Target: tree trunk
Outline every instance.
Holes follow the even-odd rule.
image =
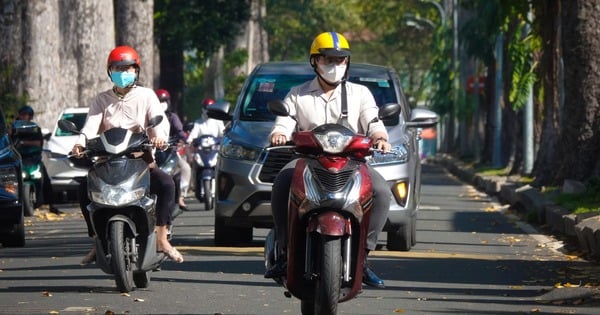
[[[565,76],[565,101],[560,122],[562,130],[557,158],[562,158],[562,163],[556,173],[555,181],[560,182],[565,179],[587,180],[591,175],[590,171],[596,168],[600,154],[600,92],[598,88],[600,84],[600,57],[598,53],[600,49],[600,41],[598,36],[600,9],[596,0],[582,0],[576,1],[562,0],[562,24],[563,32],[570,35],[563,37],[563,49]]]
[[[116,35],[116,42],[118,46],[125,45],[133,47],[139,55],[141,63],[141,67],[139,83],[144,86],[154,88],[155,83],[154,72],[154,25],[153,21],[154,7],[154,0],[114,0],[115,7]],[[182,67],[179,71],[183,71]]]
[[[2,94],[1,105],[8,122],[12,122],[12,118],[8,116],[16,112],[18,104],[12,102],[15,96],[22,95],[25,90],[23,76],[24,58],[22,58],[23,44],[22,40],[25,26],[22,16],[25,7],[25,3],[20,0],[4,0],[0,13],[0,47],[4,47],[0,51],[0,84],[1,82],[0,91]]]
[[[536,179],[534,184],[539,185],[547,185],[552,184],[554,173],[558,164],[555,160],[555,152],[559,131],[558,127],[560,98],[559,97],[559,86],[560,42],[560,19],[561,5],[560,0],[550,0],[539,3],[540,9],[543,51],[541,66],[543,85],[543,128],[541,132],[540,147],[534,166],[533,173]]]
[[[251,10],[251,15],[243,32],[236,40],[234,44],[233,50],[242,49],[246,49],[248,52],[248,60],[244,67],[235,70],[233,75],[249,74],[257,64],[269,61],[268,46],[268,36],[263,27],[263,20],[266,15],[266,0],[250,0]]]
[[[66,107],[88,106],[100,89],[111,86],[106,81],[103,72],[98,73],[98,69],[105,69],[107,53],[114,44],[114,30],[112,0],[40,0],[36,1],[4,1],[2,17],[6,23],[1,23],[0,32],[3,47],[10,47],[1,51],[2,62],[7,62],[13,66],[13,88],[19,94],[25,93],[29,95],[29,104],[36,110],[35,121],[44,128],[52,128],[57,118],[57,113]]]

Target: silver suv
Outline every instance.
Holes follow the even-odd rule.
[[[292,87],[314,78],[315,72],[306,62],[271,62],[257,66],[247,79],[238,98],[233,115],[213,109],[209,114],[213,118],[232,121],[224,136],[217,167],[215,217],[214,229],[216,245],[226,246],[245,245],[252,241],[253,228],[269,228],[273,226],[270,201],[273,180],[281,168],[293,158],[292,152],[280,150],[266,151],[269,144],[267,138],[276,117],[267,110],[267,102],[273,99],[283,99]],[[352,63],[350,67],[350,81],[367,86],[371,91],[378,105],[389,103],[400,103],[403,112],[397,118],[386,121],[392,147],[403,154],[374,155],[370,161],[389,183],[394,194],[386,226],[387,236],[387,249],[408,251],[416,243],[416,215],[419,202],[421,169],[418,149],[419,129],[436,125],[439,116],[427,109],[411,109],[401,89],[397,73],[391,68],[373,65]]]

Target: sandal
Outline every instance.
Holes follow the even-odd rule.
[[[94,246],[82,260],[81,259],[80,265],[84,266],[96,261],[96,250]]]
[[[171,250],[167,251],[159,251],[166,255],[168,258],[169,259],[177,263],[182,263],[184,260],[182,255],[181,254],[176,248],[172,247]]]

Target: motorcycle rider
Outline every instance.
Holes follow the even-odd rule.
[[[170,127],[169,137],[176,137],[179,142],[185,142],[187,136],[183,129],[183,125],[177,113],[173,112],[172,110],[170,93],[164,89],[157,89],[156,92],[163,110],[169,121]],[[184,201],[189,187],[191,176],[191,166],[180,156],[178,155],[178,167],[179,167],[181,176],[179,186],[180,184],[180,195],[178,203],[180,208],[183,210],[187,210],[187,206]],[[174,150],[172,148],[168,150]]]
[[[187,143],[192,143],[193,140],[203,135],[211,135],[217,138],[222,137],[224,132],[224,123],[220,120],[209,118],[207,114],[207,108],[216,102],[211,98],[206,98],[202,101],[201,108],[201,115],[194,123],[194,125],[187,138]]]
[[[45,202],[47,203],[49,208],[49,212],[56,214],[62,214],[63,212],[58,209],[54,206],[53,190],[52,189],[50,178],[44,165],[42,163],[40,166],[40,170],[42,174],[42,189]],[[23,146],[37,146],[41,148],[43,145],[43,136],[39,127],[38,129],[38,133],[31,138],[27,139],[21,139],[19,143],[15,143],[15,147],[19,148]],[[17,120],[32,121],[34,116],[34,111],[31,106],[25,105],[18,109],[17,114]],[[11,128],[11,132],[15,128]]]
[[[350,64],[350,48],[345,36],[335,32],[324,32],[315,37],[310,48],[309,62],[316,74],[315,78],[299,86],[293,87],[283,101],[290,110],[290,117],[277,116],[269,137],[272,146],[284,145],[290,138],[296,126],[300,131],[310,130],[322,124],[335,122],[345,124],[356,133],[365,134],[372,138],[377,149],[385,151],[391,150],[391,146],[388,142],[388,134],[383,122],[377,119],[378,109],[373,96],[367,87],[346,81]],[[273,183],[271,203],[277,242],[281,258],[265,274],[266,279],[286,275],[287,265],[286,259],[288,197],[295,164],[295,160],[287,164],[279,173]],[[391,191],[384,178],[374,168],[368,167],[374,193],[373,207],[368,229],[367,252],[375,249],[378,235],[383,230],[389,210]],[[384,283],[365,262],[363,281],[367,285],[384,288]],[[347,120],[342,115],[342,104],[345,100],[347,104]],[[341,96],[346,92],[346,97]]]
[[[91,105],[85,124],[81,130],[82,135],[72,149],[72,153],[79,158],[83,157],[85,139],[94,137],[104,131],[116,127],[126,128],[138,130],[141,126],[147,133],[154,148],[163,148],[167,141],[170,126],[156,94],[152,89],[137,85],[141,63],[137,52],[130,46],[120,46],[113,49],[108,56],[106,71],[109,77],[114,84],[113,88],[99,93]],[[167,257],[176,262],[181,263],[184,259],[177,249],[170,244],[167,237],[172,213],[175,207],[175,184],[172,178],[157,167],[151,154],[145,154],[143,158],[150,165],[150,192],[157,195],[156,216],[157,251],[165,253]],[[146,129],[150,118],[163,115],[163,121],[153,128]],[[82,211],[88,227],[89,234],[94,237],[89,213],[86,208],[82,207]],[[84,258],[81,263],[86,264],[95,260],[95,246]]]
[[[214,99],[210,98],[205,98],[201,104],[201,114],[199,118],[194,121],[193,127],[189,133],[187,139],[187,143],[190,144],[194,141],[193,140],[203,135],[211,135],[219,139],[223,136],[224,130],[225,128],[223,122],[220,120],[209,118],[207,114],[207,108],[215,103]],[[200,189],[201,190],[204,188],[200,187],[195,187],[196,190]]]

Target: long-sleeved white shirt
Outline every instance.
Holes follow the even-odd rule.
[[[195,121],[194,125],[187,138],[186,142],[191,143],[195,139],[202,135],[211,135],[218,138],[223,136],[224,130],[224,125],[222,121],[210,118],[202,117]]]
[[[320,125],[327,123],[333,123],[342,124],[342,107],[341,84],[337,86],[328,100],[317,78],[313,79],[291,89],[284,100],[290,111],[290,115],[297,120],[298,130],[311,130]],[[373,96],[369,89],[362,85],[350,82],[346,82],[348,116],[347,121],[349,126],[354,132],[370,136],[376,132],[387,132],[382,120],[368,125],[378,114],[378,109]],[[291,135],[295,131],[296,121],[290,117],[277,116],[271,133],[282,133],[286,135],[287,139],[291,139]]]
[[[146,130],[146,127],[152,117],[159,116],[163,117],[162,123],[151,129],[147,129],[148,136],[152,137],[154,136],[167,140],[169,136],[170,125],[166,116],[160,105],[158,98],[152,89],[144,87],[136,86],[129,91],[121,100],[112,89],[99,93],[90,107],[86,121],[81,131],[83,134],[78,140],[76,144],[85,145],[85,137],[92,138],[106,130],[117,127],[134,130],[140,127]]]

